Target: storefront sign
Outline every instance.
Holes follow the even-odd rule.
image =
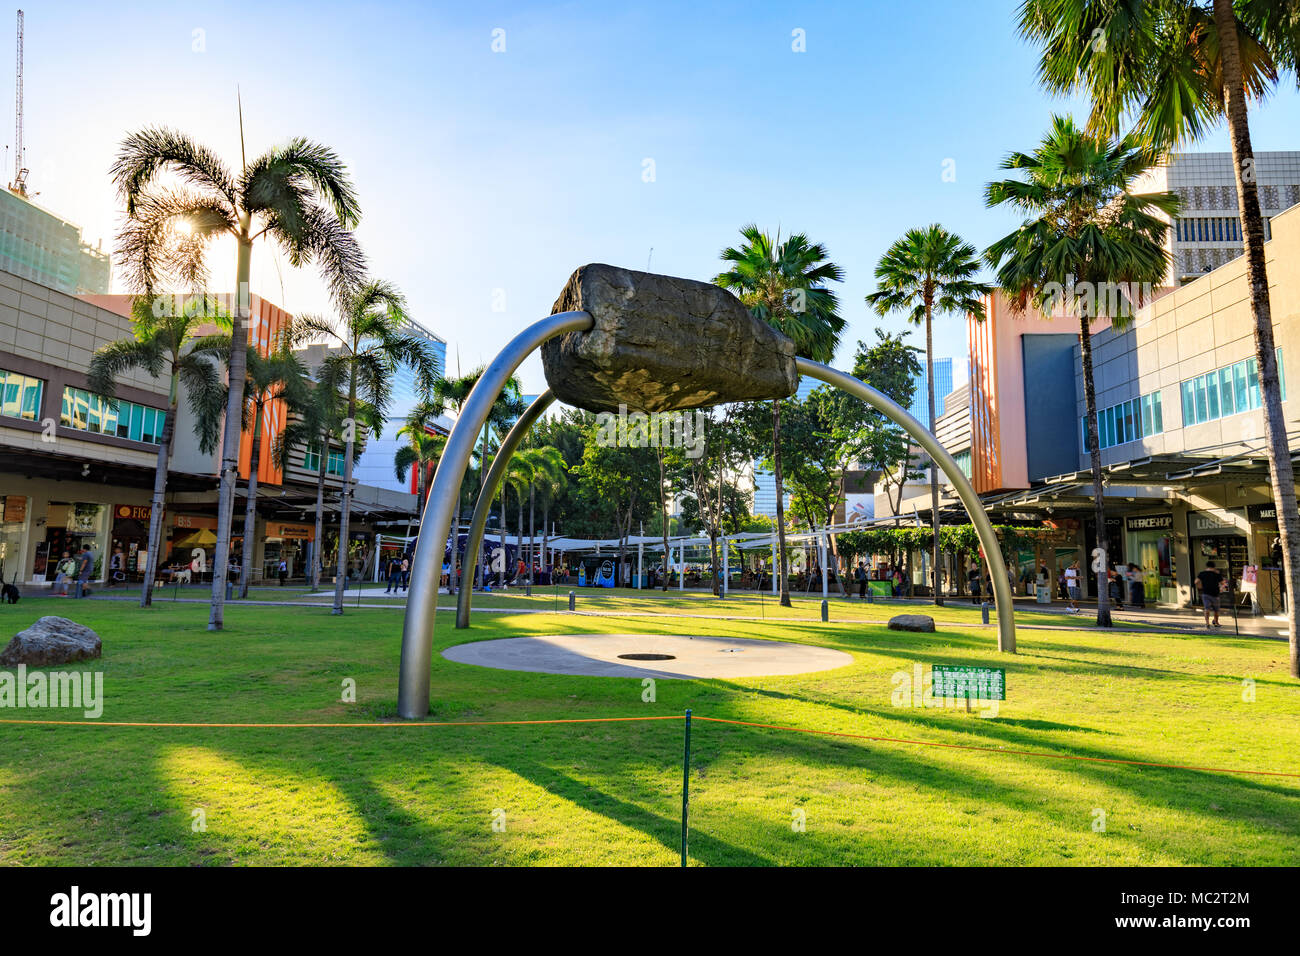
[[[298,539],[310,541],[314,540],[314,526],[310,525],[279,522],[271,522],[267,524],[266,537],[271,538],[279,538]]]
[[[5,522],[22,522],[26,519],[27,497],[10,495],[4,498],[3,516],[1,520]]]
[[[140,505],[118,504],[114,506],[114,514],[117,519],[131,519],[143,522],[149,521],[151,517],[152,509],[149,505]]]
[[[1247,516],[1251,523],[1271,523],[1276,524],[1277,520],[1277,509],[1274,503],[1271,502],[1267,503],[1247,505]]]
[[[1152,531],[1168,531],[1173,529],[1173,514],[1157,514],[1159,515],[1131,516],[1126,518],[1126,528],[1129,532]]]
[[[217,521],[215,517],[188,515],[177,514],[174,519],[173,527],[180,529],[198,529],[217,530]]]
[[[1236,520],[1240,515],[1228,512],[1196,512],[1189,516],[1190,533],[1194,535],[1211,535],[1224,530],[1237,532],[1238,528]]]

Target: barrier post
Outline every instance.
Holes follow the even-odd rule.
[[[682,799],[681,848],[681,867],[686,867],[688,858],[688,827],[690,747],[691,719],[691,711],[689,707],[685,712],[684,731],[683,786]]]

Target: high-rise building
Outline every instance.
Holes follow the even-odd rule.
[[[1242,255],[1243,247],[1237,200],[1235,170],[1231,154],[1226,152],[1172,153],[1168,163],[1154,168],[1134,186],[1137,193],[1172,191],[1182,199],[1182,206],[1169,231],[1165,246],[1172,262],[1164,285],[1182,285]],[[1270,219],[1300,201],[1300,151],[1257,152],[1254,157],[1260,203],[1265,222],[1265,239],[1271,238]]]
[[[83,241],[80,227],[57,216],[13,191],[0,189],[0,269],[65,294],[109,294],[111,284],[111,267],[109,255]]]
[[[935,414],[936,419],[944,413],[944,399],[954,389],[954,360],[950,358],[935,359],[934,391],[936,404]],[[914,377],[915,390],[908,412],[924,425],[929,426],[929,402],[925,360],[921,359],[921,372]]]

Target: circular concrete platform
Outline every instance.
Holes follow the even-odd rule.
[[[481,641],[449,647],[441,653],[448,660],[485,667],[530,672],[594,676],[677,678],[723,678],[789,675],[827,670],[852,664],[851,654],[825,648],[784,642],[736,638],[634,634],[563,634]]]

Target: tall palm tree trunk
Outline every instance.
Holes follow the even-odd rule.
[[[548,537],[549,529],[548,519],[549,511],[549,497],[550,491],[544,496],[543,511],[543,523],[541,547],[541,563],[543,567],[548,566],[549,548],[549,541]]]
[[[661,527],[664,558],[664,573],[661,588],[665,593],[668,589],[668,567],[669,561],[668,540],[669,536],[665,489],[665,473],[662,449],[657,443],[656,449],[659,471],[659,498],[661,510]]]
[[[1104,489],[1102,481],[1102,469],[1097,425],[1096,397],[1093,367],[1089,316],[1083,311],[1080,318],[1080,340],[1087,420],[1087,439],[1094,492],[1094,519],[1096,523],[1096,545],[1102,554],[1101,567],[1097,580],[1097,627],[1112,627],[1111,614],[1109,604],[1109,579],[1107,573],[1110,563],[1104,508]],[[992,566],[995,555],[986,555],[990,574],[995,573]],[[1005,573],[1005,568],[996,573]]]
[[[246,213],[241,216],[237,255],[236,293],[237,301],[232,327],[228,369],[229,391],[225,416],[217,515],[217,537],[214,557],[209,630],[221,630],[224,625],[224,606],[234,502],[234,491],[237,478],[246,367],[246,355],[250,314],[250,274],[252,243],[249,233],[251,217]]]
[[[517,542],[517,561],[522,558],[522,544],[524,524],[524,502],[522,494],[517,490],[517,496],[519,508],[518,533]]]
[[[932,512],[932,558],[933,602],[937,607],[944,604],[940,547],[940,519],[937,465],[931,460],[930,473],[930,485]],[[926,378],[928,401],[928,429],[933,436],[936,429],[934,375],[934,362],[931,315],[931,305],[927,299],[925,320],[927,365]]]
[[[172,372],[169,405],[165,414],[163,432],[157,454],[157,463],[151,509],[149,532],[140,600],[140,607],[150,607],[152,602],[152,593],[158,565],[158,554],[161,544],[161,531],[162,517],[165,501],[165,492],[178,403],[178,376]]]
[[[239,585],[239,598],[246,600],[253,554],[253,541],[256,517],[256,501],[261,444],[261,421],[262,409],[260,403],[255,401],[253,434],[250,461],[250,471],[246,492],[247,496],[244,520],[241,567]]]
[[[501,483],[500,504],[500,535],[501,555],[500,566],[497,573],[498,579],[498,587],[503,588],[505,583],[505,568],[507,557],[507,520],[506,483],[503,478]]]
[[[1300,512],[1297,508],[1294,472],[1281,400],[1264,251],[1264,230],[1242,78],[1239,46],[1232,0],[1214,0],[1214,18],[1220,42],[1226,114],[1236,175],[1236,189],[1241,217],[1258,369],[1264,409],[1265,436],[1270,469],[1270,485],[1277,513],[1285,576],[1291,677],[1300,677],[1300,641],[1294,604],[1300,594],[1300,563],[1296,550],[1300,545]]]
[[[352,490],[353,462],[357,407],[357,371],[354,363],[350,376],[348,417],[345,423],[345,451],[343,485],[341,500],[337,564],[332,614],[340,616],[343,612],[343,598],[346,585],[349,536],[349,524]]]
[[[450,542],[450,559],[449,563],[450,573],[448,585],[450,594],[454,594],[458,592],[457,571],[459,567],[462,577],[465,571],[460,566],[460,554],[458,546],[460,528],[461,494],[462,489],[458,487],[455,501]]]
[[[321,549],[323,544],[323,516],[324,494],[329,443],[329,435],[327,431],[321,438],[321,453],[318,464],[317,487],[315,515],[314,536],[312,544],[312,564],[310,575],[312,593],[319,590],[322,567]]]
[[[785,513],[783,501],[783,481],[782,458],[780,440],[780,399],[773,401],[774,480],[776,497],[776,519],[779,551],[777,569],[779,576],[780,606],[792,607],[788,583],[785,525]]]
[[[530,482],[529,497],[529,544],[528,575],[527,580],[530,587],[534,582],[534,566],[536,562],[534,553],[535,539],[535,488]]]

